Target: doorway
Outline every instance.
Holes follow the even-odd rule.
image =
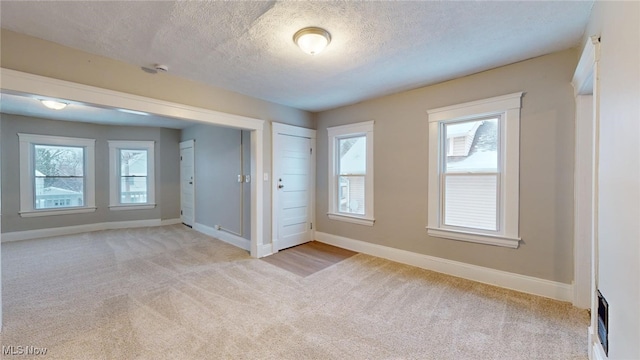
[[[188,140],[180,143],[180,184],[181,192],[180,203],[181,205],[180,216],[182,223],[192,228],[195,221],[195,173],[194,140]]]

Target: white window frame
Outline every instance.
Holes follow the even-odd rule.
[[[430,236],[449,239],[514,248],[518,247],[520,242],[519,231],[519,165],[520,115],[522,92],[510,94],[451,106],[428,110],[429,134],[429,173],[428,196],[428,222],[427,231]],[[498,117],[500,135],[499,154],[501,166],[499,175],[498,210],[497,214],[499,227],[496,232],[479,230],[451,228],[444,225],[443,220],[442,172],[442,162],[446,154],[442,155],[444,148],[441,143],[443,124],[445,123],[487,118],[493,116]]]
[[[19,213],[21,217],[32,217],[73,214],[93,212],[96,210],[95,201],[95,139],[91,139],[18,133],[19,141],[20,165],[20,211]],[[84,178],[84,197],[83,202],[84,206],[78,207],[57,209],[53,208],[39,209],[35,209],[35,195],[34,191],[35,185],[35,145],[46,145],[76,147],[80,147],[84,148],[84,166],[83,170]]]
[[[155,201],[155,141],[124,141],[108,140],[109,152],[109,162],[110,210],[137,210],[152,209],[156,206]],[[128,150],[147,150],[147,203],[128,203],[124,204],[120,202],[120,159],[119,152],[121,149]]]
[[[329,204],[328,215],[329,219],[369,226],[373,226],[375,221],[374,214],[374,160],[373,155],[374,133],[374,121],[363,122],[327,128],[328,134],[328,184]],[[357,136],[366,136],[366,164],[365,187],[365,215],[350,214],[339,212],[338,196],[339,192],[338,188],[339,184],[337,171],[339,163],[337,148],[338,140]]]

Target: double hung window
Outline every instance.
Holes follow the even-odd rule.
[[[109,141],[110,167],[110,210],[148,209],[155,207],[154,150],[154,141]]]
[[[69,214],[95,211],[94,157],[95,139],[88,139],[42,135],[26,134],[19,133],[20,151],[20,215],[24,217]]]
[[[429,110],[429,199],[428,232],[431,236],[516,248],[519,243],[518,225],[519,221],[519,130],[521,100],[522,92],[438,109]]]
[[[366,122],[328,128],[329,146],[329,211],[328,215],[330,219],[343,221],[372,226],[374,222],[373,211],[373,122]]]

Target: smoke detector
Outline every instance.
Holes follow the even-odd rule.
[[[156,64],[152,66],[154,67],[146,67],[142,66],[141,69],[145,72],[151,74],[156,74],[159,72],[168,72],[168,66],[166,65],[160,64]]]

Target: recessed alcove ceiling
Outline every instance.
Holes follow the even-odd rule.
[[[116,1],[59,1],[43,2],[1,1],[0,6],[0,23],[3,28],[136,65],[149,67],[156,63],[167,64],[171,74],[269,101],[310,111],[321,111],[397,92],[444,81],[573,47],[579,46],[594,1],[499,1],[335,2],[315,1],[259,2],[237,1],[232,2]],[[293,44],[292,36],[298,30],[308,26],[319,26],[331,32],[331,44],[320,54],[310,57]]]
[[[125,112],[111,108],[89,104],[65,101],[69,105],[61,110],[53,110],[45,107],[40,101],[40,99],[50,99],[46,97],[34,96],[29,94],[11,93],[4,92],[0,94],[0,111],[3,113],[56,120],[82,122],[106,125],[125,126],[148,126],[181,129],[194,124],[184,120],[150,114]]]

